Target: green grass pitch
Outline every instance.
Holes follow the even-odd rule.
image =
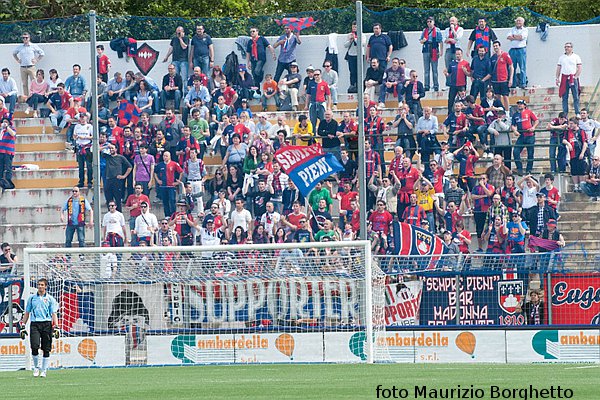
[[[600,364],[533,364],[499,365],[483,364],[475,365],[453,364],[419,365],[409,364],[347,364],[289,365],[269,364],[271,365],[213,366],[50,370],[47,378],[33,378],[30,371],[0,373],[0,399],[87,399],[143,399],[267,399],[271,400],[288,399],[377,399],[377,386],[388,389],[394,387],[407,389],[408,399],[436,398],[415,396],[414,386],[425,386],[429,389],[471,388],[484,390],[484,399],[493,398],[490,391],[492,385],[505,389],[535,388],[540,389],[560,386],[573,391],[573,400],[600,400]],[[525,398],[517,395],[496,398]]]

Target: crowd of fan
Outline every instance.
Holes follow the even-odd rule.
[[[467,53],[473,48],[471,63],[465,61],[461,47],[462,28],[453,16],[443,33],[429,17],[421,38],[425,67],[425,82],[420,81],[416,70],[407,68],[405,60],[391,57],[393,44],[377,23],[366,46],[369,67],[366,73],[364,110],[366,177],[360,182],[357,176],[358,124],[353,112],[344,112],[342,121],[333,119],[337,104],[338,76],[332,59],[325,59],[323,69],[307,66],[304,79],[300,74],[294,48],[302,43],[301,34],[289,28],[272,45],[252,27],[247,45],[247,63],[230,72],[215,64],[213,42],[200,25],[191,40],[179,26],[164,60],[173,59],[160,85],[138,72],[115,73],[109,81],[110,60],[98,45],[98,113],[101,174],[108,212],[103,217],[103,237],[108,245],[167,245],[267,243],[356,239],[361,217],[368,218],[368,233],[378,253],[393,252],[391,222],[396,219],[442,235],[450,251],[468,252],[472,236],[465,228],[464,216],[474,215],[479,252],[525,252],[526,233],[565,243],[556,228],[560,195],[553,185],[554,175],[570,165],[576,190],[600,197],[600,157],[595,149],[597,123],[575,104],[577,116],[567,119],[568,108],[546,126],[551,132],[550,153],[551,171],[540,184],[533,175],[535,135],[539,120],[522,99],[508,117],[510,87],[526,85],[525,63],[519,57],[525,49],[527,30],[520,18],[507,38],[511,43],[511,56],[501,50],[501,44],[483,17],[469,39]],[[76,231],[83,246],[86,211],[92,209],[78,189],[93,184],[89,88],[78,64],[73,66],[73,75],[62,81],[55,70],[37,70],[28,85],[28,71],[44,54],[24,33],[25,44],[15,50],[15,59],[21,64],[26,114],[49,116],[56,133],[67,128],[67,147],[77,154],[79,181],[60,216],[68,222],[66,246],[70,247]],[[339,158],[345,170],[317,186],[305,200],[272,156],[280,148],[291,144],[307,146],[316,142]],[[420,101],[431,87],[438,91],[437,60],[445,52],[449,115],[441,125],[430,107],[422,107]],[[2,133],[14,145],[15,132],[10,122],[17,96],[16,83],[6,67],[2,77],[15,89],[8,94],[1,85],[2,101],[9,99],[9,110],[1,103]],[[582,64],[568,42],[564,50],[568,61],[559,60],[556,84],[577,84]],[[249,104],[258,99],[264,112],[271,102],[280,110],[298,110],[302,103],[309,116],[300,114],[291,128],[281,115],[273,125],[264,113],[253,114]],[[118,119],[118,108],[110,109],[111,102],[123,99],[133,102],[142,112],[139,123],[124,123]],[[356,90],[356,23],[346,42],[351,91]],[[398,112],[393,122],[387,123],[381,115],[388,94],[399,100]],[[387,137],[395,137],[394,158],[386,165],[384,151]],[[358,210],[358,185],[367,185],[367,210]],[[268,51],[278,64],[274,76],[263,71]],[[204,160],[220,156],[223,165],[209,174]],[[162,202],[165,218],[159,221],[149,208],[158,201]],[[482,174],[475,173],[478,159],[491,159],[492,165]],[[12,174],[3,167],[2,187],[10,187]],[[151,114],[164,114],[159,124],[151,124]],[[521,160],[521,151],[528,151],[525,172]],[[157,200],[150,201],[150,190],[155,188]],[[124,219],[123,208],[130,214],[129,223]],[[438,134],[444,134],[448,139],[439,143]],[[520,68],[516,79],[513,63]],[[512,156],[517,170],[511,170]]]

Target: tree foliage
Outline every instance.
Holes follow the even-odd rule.
[[[346,31],[355,18],[354,1],[347,0],[111,0],[3,0],[4,7],[0,11],[0,21],[11,21],[0,23],[0,42],[11,42],[18,41],[19,34],[25,30],[30,31],[36,41],[88,41],[88,10],[96,10],[98,14],[98,40],[108,40],[116,37],[129,36],[144,40],[169,38],[180,24],[192,33],[195,24],[203,23],[213,37],[231,37],[247,34],[249,26],[256,26],[266,35],[276,35],[282,31],[273,21],[286,15],[303,16],[314,16],[320,22],[308,32],[318,34]],[[383,0],[376,4],[364,1],[363,21],[366,28],[375,22],[381,22],[385,29],[419,30],[423,28],[425,19],[429,15],[435,16],[442,28],[450,15],[456,15],[463,26],[474,26],[478,17],[485,14],[493,27],[511,27],[516,16],[525,16],[528,25],[535,25],[541,21],[556,22],[551,19],[563,21],[580,21],[592,19],[600,15],[600,3],[586,0],[549,0],[532,2],[523,0],[471,0],[465,9],[465,1],[451,0]]]

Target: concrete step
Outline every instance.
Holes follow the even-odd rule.
[[[31,134],[17,135],[16,144],[16,152],[33,152],[56,151],[65,151],[65,145],[66,135],[63,133],[60,134],[48,133],[46,134]]]
[[[591,211],[600,212],[600,203],[596,202],[592,202],[588,200],[583,201],[569,200],[561,200],[559,211],[561,215],[574,215],[566,212],[586,212],[589,214],[588,217],[582,220],[589,220],[596,221],[600,222],[600,217],[594,214],[590,214]],[[583,219],[578,218],[579,222]],[[578,217],[582,217],[576,213]]]
[[[72,186],[64,186],[66,187],[50,188],[38,188],[20,189],[6,190],[2,196],[0,196],[0,208],[5,207],[14,207],[18,205],[37,207],[42,207],[46,206],[55,207],[62,207],[67,198],[71,195]],[[92,198],[93,191],[86,188],[81,188],[81,193],[89,199]]]
[[[2,240],[10,243],[17,242],[25,243],[29,241],[40,242],[56,242],[64,239],[65,235],[65,225],[60,222],[60,217],[58,217],[55,223],[24,224],[10,224],[0,225],[0,229],[3,233],[3,238]],[[86,237],[93,238],[93,228],[89,226],[86,229]]]
[[[56,169],[30,170],[15,170],[13,176],[13,181],[17,189],[40,188],[57,188],[72,187],[78,183],[78,168],[66,168],[62,169],[58,168]]]
[[[564,235],[566,244],[565,249],[566,250],[578,251],[582,250],[589,251],[596,251],[600,250],[600,242],[596,239],[573,239],[569,236]],[[596,236],[597,238],[597,231]]]
[[[71,195],[72,186],[70,187],[18,189],[8,190],[0,197],[0,208],[9,207],[16,207],[21,205],[25,205],[33,207],[42,207],[46,206],[55,207],[62,207],[67,198]],[[87,188],[82,188],[82,194],[88,197]]]
[[[20,205],[16,205],[13,207],[0,207],[0,224],[24,223],[35,224],[48,224],[60,222],[60,213],[63,206],[40,206]]]
[[[76,155],[71,151],[45,151],[43,152],[20,152],[16,153],[13,161],[13,165],[16,166],[24,164],[31,164],[38,165],[42,169],[53,169],[67,167],[77,167]]]
[[[588,213],[588,219],[570,219],[575,215],[571,214],[564,215],[566,214],[562,212],[560,214],[561,217],[558,223],[559,228],[561,232],[565,233],[582,230],[593,230],[597,229],[600,221],[598,218],[589,218],[592,217]],[[584,218],[584,212],[577,216],[581,217],[579,218]],[[599,208],[600,211],[600,205]]]

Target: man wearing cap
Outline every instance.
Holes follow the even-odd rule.
[[[529,209],[528,214],[529,219],[528,224],[530,228],[531,235],[540,236],[546,225],[551,219],[556,220],[557,217],[554,209],[546,204],[546,195],[542,192],[538,192],[536,196],[537,198],[537,204]]]
[[[317,127],[317,120],[322,121],[325,119],[325,110],[331,110],[332,106],[332,100],[331,93],[328,83],[322,80],[322,72],[320,69],[316,69],[313,74],[314,80],[314,84],[309,84],[307,88],[306,97],[306,101],[309,105],[309,116],[313,127]]]
[[[535,131],[540,122],[536,115],[530,110],[528,109],[525,100],[518,100],[517,104],[518,110],[512,117],[511,129],[517,138],[513,152],[515,162],[518,174],[522,175],[523,171],[521,159],[521,154],[525,146],[527,153],[527,158],[526,173],[530,174],[533,168],[534,151],[535,143]]]
[[[597,201],[600,196],[600,156],[595,154],[592,158],[592,163],[585,181],[581,183],[581,190],[587,195],[591,197],[591,201]]]
[[[89,122],[89,115],[87,115],[87,110],[81,105],[82,101],[82,98],[77,96],[73,98],[73,105],[69,108],[64,116],[64,121],[66,121],[68,129],[66,137],[67,141],[66,145],[69,150],[72,150],[68,143],[74,144],[75,139],[74,136],[74,129],[76,125],[80,122],[80,117],[86,115]]]
[[[273,48],[281,47],[280,53],[277,59],[276,73],[273,79],[278,82],[284,70],[287,70],[291,74],[290,64],[296,60],[296,46],[301,44],[300,30],[296,30],[292,31],[292,27],[290,25],[286,25],[284,29],[284,34],[277,39]]]
[[[85,98],[88,91],[87,83],[83,75],[80,74],[81,68],[80,64],[74,64],[72,68],[73,74],[65,80],[65,88],[72,96]]]
[[[494,140],[496,145],[492,146],[494,155],[501,155],[503,158],[504,164],[507,168],[511,169],[512,147],[512,141],[510,136],[511,122],[508,118],[505,109],[501,107],[497,111],[497,119],[492,121],[488,128],[488,132],[490,135],[490,143]]]
[[[79,181],[77,185],[79,187],[84,187],[85,172],[83,171],[87,165],[87,182],[88,188],[92,188],[93,178],[93,168],[92,164],[93,158],[92,145],[93,133],[93,129],[92,125],[88,123],[88,116],[86,112],[77,114],[78,119],[78,123],[74,126],[72,139],[75,141],[77,159],[79,170]]]
[[[289,71],[285,78],[278,81],[279,86],[282,99],[285,99],[285,95],[289,93],[292,109],[295,112],[298,108],[298,96],[300,85],[302,78],[299,72],[299,68],[298,63],[294,61],[289,64]]]
[[[169,226],[175,230],[181,239],[181,245],[185,246],[189,246],[193,245],[193,232],[192,230],[195,226],[194,218],[190,212],[187,204],[185,200],[179,200],[177,203],[177,211],[170,216]]]

